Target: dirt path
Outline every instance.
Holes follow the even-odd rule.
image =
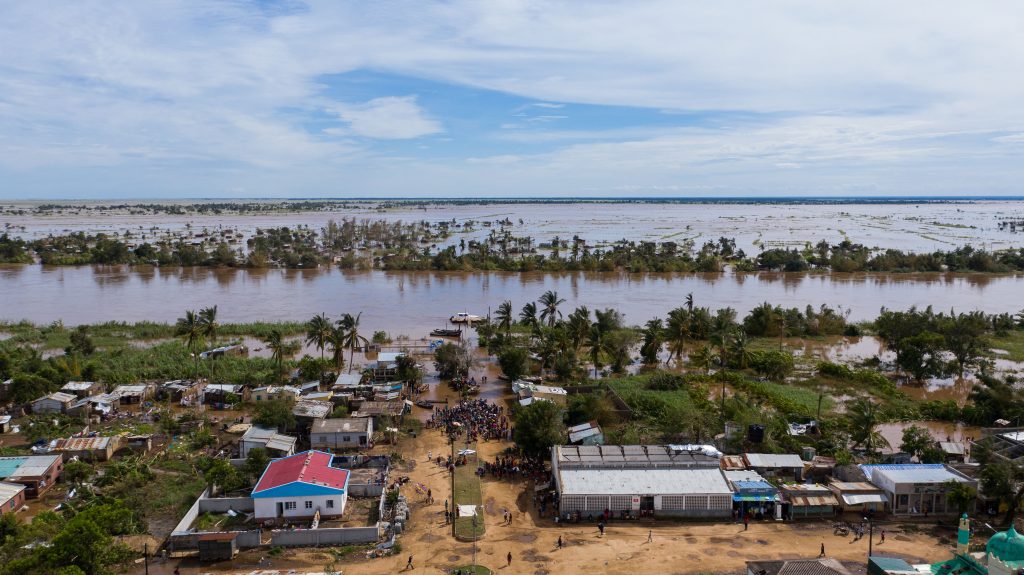
[[[852,543],[852,537],[834,537],[829,523],[752,523],[745,533],[742,526],[729,523],[691,523],[650,520],[624,523],[610,523],[602,539],[595,526],[587,524],[556,526],[552,519],[540,519],[532,505],[532,484],[487,478],[482,482],[487,532],[477,546],[478,562],[503,575],[521,574],[544,575],[570,572],[623,574],[648,573],[742,573],[745,569],[745,560],[818,557],[820,546],[824,542],[827,556],[846,561],[866,562],[867,538]],[[425,429],[418,437],[405,440],[397,450],[405,459],[394,471],[432,490],[436,502],[429,506],[411,483],[402,489],[412,504],[411,528],[400,538],[403,551],[397,556],[374,560],[350,559],[335,564],[342,572],[373,575],[403,572],[408,556],[413,555],[415,569],[408,574],[438,574],[472,561],[473,545],[455,541],[443,518],[444,502],[451,497],[447,471],[427,461],[428,456],[446,453],[445,439],[439,431]],[[955,533],[947,532],[939,538],[923,525],[920,532],[903,534],[891,527],[884,544],[875,546],[876,553],[907,558],[912,562],[933,562],[948,558]],[[286,550],[281,556],[269,558],[271,570],[320,573],[331,557],[325,550]],[[262,552],[243,552],[235,562],[201,566],[191,563],[180,566],[183,575],[206,573],[252,573]],[[479,442],[480,457],[487,461],[510,445],[505,442]],[[174,566],[150,566],[151,575],[171,574]],[[501,524],[504,508],[514,513],[511,526]],[[447,395],[443,389],[431,390],[431,397]],[[564,549],[555,548],[559,534],[563,539]],[[506,566],[506,554],[513,554],[512,566]],[[427,412],[417,408],[413,415],[422,417]],[[653,542],[647,543],[648,533],[653,532]],[[381,452],[388,452],[391,446],[382,446]],[[501,395],[495,389],[487,395]]]

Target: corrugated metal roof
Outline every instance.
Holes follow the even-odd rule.
[[[87,391],[97,384],[94,382],[81,382],[73,381],[67,383],[61,388],[62,390],[77,391]]]
[[[311,433],[327,433],[350,432],[360,432],[364,433],[368,430],[369,422],[369,418],[332,418],[328,419],[318,419],[313,422],[311,429]]]
[[[80,437],[78,438],[72,438],[61,440],[58,445],[58,449],[69,451],[79,451],[102,450],[107,449],[115,438],[109,437]]]
[[[849,505],[854,505],[868,503],[887,503],[888,499],[883,493],[850,493],[848,494],[842,494],[842,500]]]
[[[838,502],[833,495],[792,495],[787,498],[793,506],[833,506],[838,505]]]
[[[766,479],[754,470],[738,470],[731,469],[727,470],[723,470],[723,474],[727,480],[734,483],[739,482],[766,482]]]
[[[71,394],[60,392],[55,392],[37,399],[32,402],[33,404],[44,400],[53,400],[57,401],[61,403],[67,403],[73,401],[77,399],[77,397]]]
[[[878,478],[887,478],[894,483],[944,483],[952,479],[961,482],[969,481],[962,476],[951,471],[941,464],[881,464],[877,465],[861,465],[869,480],[876,483]]]
[[[716,468],[678,468],[674,469],[559,469],[559,482],[562,494],[599,495],[676,494],[711,494],[732,495],[732,491],[726,482],[720,470]]]
[[[941,450],[947,454],[954,455],[965,455],[965,447],[962,443],[954,442],[947,442],[943,441],[938,443]]]
[[[0,477],[10,479],[36,477],[44,475],[49,468],[63,457],[60,455],[40,455],[38,456],[31,456],[7,458],[0,458]],[[12,470],[9,465],[3,464],[8,460],[14,460],[16,464]]]
[[[17,483],[12,483],[0,482],[0,505],[4,504],[25,490],[25,486]]]
[[[747,453],[743,456],[750,467],[770,468],[801,468],[805,465],[803,461],[798,455],[792,454],[777,454]]]

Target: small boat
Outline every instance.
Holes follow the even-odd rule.
[[[454,315],[449,318],[450,323],[471,323],[483,321],[483,317],[466,313],[462,312]]]
[[[438,328],[440,329],[435,329],[430,332],[430,335],[436,337],[461,337],[462,333],[462,329],[458,329]]]

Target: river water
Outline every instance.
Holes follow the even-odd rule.
[[[70,325],[116,320],[173,322],[183,311],[218,304],[221,321],[304,320],[322,311],[333,318],[344,312],[363,314],[364,331],[385,330],[394,335],[423,336],[432,328],[443,326],[447,317],[461,311],[485,315],[503,300],[510,299],[516,309],[551,289],[567,301],[560,308],[567,314],[576,304],[596,308],[614,307],[623,312],[628,323],[638,325],[682,304],[687,293],[693,293],[697,306],[733,307],[742,315],[763,301],[790,307],[827,304],[847,311],[851,320],[872,319],[883,305],[892,309],[931,305],[943,311],[950,309],[1016,313],[1024,307],[1024,276],[957,274],[795,274],[773,273],[737,274],[506,273],[408,272],[270,269],[266,270],[108,266],[56,267],[33,265],[0,266],[0,319],[13,321],[26,319],[40,324],[58,320]]]

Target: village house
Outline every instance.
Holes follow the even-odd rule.
[[[284,521],[309,520],[318,514],[322,518],[341,517],[346,509],[350,471],[331,466],[333,455],[318,451],[306,451],[285,458],[272,460],[252,491],[255,519],[261,523]]]
[[[311,449],[333,452],[343,450],[369,447],[372,443],[373,427],[373,418],[333,418],[331,419],[318,419],[313,422],[310,434]]]
[[[110,393],[117,397],[120,405],[138,405],[153,397],[154,393],[154,386],[150,384],[135,384],[131,385],[119,385]]]
[[[0,457],[0,481],[20,484],[26,486],[25,497],[30,499],[39,497],[53,486],[62,474],[63,468],[63,460],[61,455],[39,455],[35,456],[20,456]]]
[[[853,575],[838,559],[821,557],[813,559],[768,560],[764,561],[747,561],[746,566],[746,575]]]
[[[76,399],[74,395],[62,392],[55,392],[39,398],[31,402],[32,409],[32,413],[41,414],[66,413],[68,409]]]
[[[782,512],[781,501],[778,489],[754,470],[746,469],[742,470],[727,470],[722,472],[733,491],[733,508],[739,517],[750,516],[757,518],[782,518]]]
[[[553,446],[552,451],[552,472],[555,488],[559,495],[559,513],[564,519],[576,514],[584,518],[601,516],[606,510],[613,515],[663,515],[706,518],[731,516],[733,492],[719,468],[718,452],[705,446],[628,445],[623,446]]]
[[[279,398],[279,394],[282,389],[278,386],[265,386],[252,389],[250,393],[250,399],[254,402],[263,402],[272,401]]]
[[[231,384],[207,384],[203,390],[202,403],[215,409],[227,409],[236,403],[249,401],[250,397],[250,390],[246,386]]]
[[[951,482],[966,484],[977,492],[978,482],[946,465],[940,464],[892,464],[870,465],[866,464],[860,466],[870,482],[883,490],[888,498],[888,506],[893,515],[941,515],[956,514],[959,510],[947,501],[947,495],[951,488]]]
[[[375,381],[388,381],[396,378],[398,371],[398,359],[407,355],[400,352],[380,352],[377,357],[377,361],[367,365],[367,369],[371,372],[372,376]]]
[[[292,412],[296,420],[296,425],[298,429],[308,431],[316,419],[321,419],[329,417],[335,406],[330,402],[303,399],[296,401],[292,408]]]
[[[117,411],[117,407],[119,403],[119,399],[116,395],[112,394],[101,394],[88,397],[74,402],[68,409],[69,414],[77,416],[108,415]]]
[[[61,439],[56,442],[55,450],[61,453],[65,462],[75,457],[87,461],[106,461],[110,459],[120,446],[120,439],[116,437],[74,437],[66,439]]]
[[[337,378],[331,390],[351,390],[361,386],[362,374],[360,373],[350,373],[342,372]]]
[[[278,433],[277,430],[253,425],[248,429],[239,441],[239,457],[244,459],[248,457],[251,450],[258,448],[265,449],[271,458],[286,457],[295,454],[296,437]]]
[[[829,489],[835,495],[841,511],[856,513],[861,516],[884,512],[889,498],[882,489],[870,483],[862,481],[854,482],[833,481],[828,484]]]
[[[364,401],[359,404],[358,409],[351,416],[357,418],[376,418],[379,425],[381,416],[391,418],[395,421],[400,421],[409,408],[411,410],[411,402],[405,401]]]
[[[16,483],[0,482],[0,515],[7,513],[14,513],[24,505],[26,486]]]
[[[11,424],[12,419],[10,415],[0,415],[0,434],[3,434],[11,432],[12,425]]]
[[[100,383],[96,382],[85,382],[71,381],[62,386],[61,391],[75,396],[79,399],[83,399],[90,396],[105,392],[104,386]]]
[[[160,387],[158,393],[158,397],[163,400],[168,400],[183,405],[193,405],[198,403],[205,387],[205,382],[201,380],[174,380],[163,383]]]

